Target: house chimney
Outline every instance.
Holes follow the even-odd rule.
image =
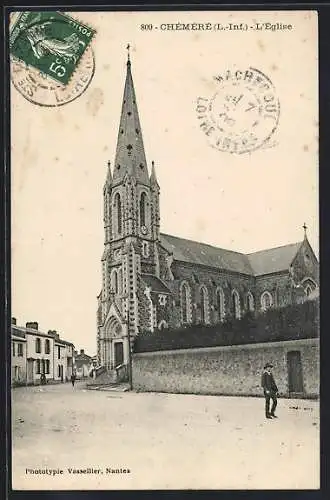
[[[33,330],[38,330],[38,322],[27,322],[26,324],[26,328],[35,329]]]
[[[80,355],[84,355],[84,349],[80,349]]]
[[[12,317],[11,320],[11,324],[13,325],[17,325],[17,321],[15,317]]]
[[[49,335],[57,339],[59,338],[59,335],[58,335],[56,330],[48,330],[48,335]]]

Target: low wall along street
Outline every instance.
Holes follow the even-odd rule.
[[[133,386],[136,391],[225,395],[262,395],[262,390],[260,384],[264,365],[269,361],[274,365],[273,371],[280,395],[288,397],[305,397],[314,398],[319,396],[319,339],[308,339],[261,343],[256,344],[186,349],[140,353],[133,355]]]

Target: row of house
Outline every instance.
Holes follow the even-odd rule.
[[[55,330],[48,330],[47,333],[40,330],[37,322],[27,322],[25,327],[17,325],[16,318],[12,318],[11,331],[11,381],[12,385],[19,385],[23,384],[30,385],[41,383],[43,380],[64,382],[70,380],[72,373],[76,374],[77,378],[81,378],[88,375],[89,371],[88,367],[92,362],[92,358],[86,355],[82,349],[78,355],[73,343],[69,341],[62,339]]]

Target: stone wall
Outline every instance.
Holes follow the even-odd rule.
[[[288,351],[300,351],[302,368],[304,392],[304,397],[317,397],[319,392],[319,339],[300,340],[257,344],[252,345],[189,349],[135,354],[133,356],[133,386],[136,391],[178,393],[233,395],[262,395],[262,390],[260,385],[261,375],[266,362],[271,361],[274,366],[273,373],[278,386],[280,395],[289,396],[287,357]]]

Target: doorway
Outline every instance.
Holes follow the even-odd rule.
[[[303,379],[302,370],[301,355],[300,351],[289,351],[287,354],[288,378],[289,393],[304,393],[303,386]]]
[[[32,359],[28,359],[27,362],[27,384],[32,384],[34,381],[34,360]]]
[[[114,343],[115,355],[115,367],[119,366],[119,365],[123,364],[124,357],[123,348],[123,342],[116,342]]]

